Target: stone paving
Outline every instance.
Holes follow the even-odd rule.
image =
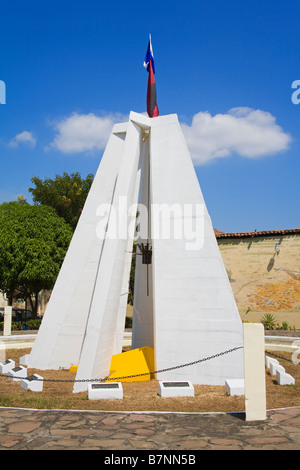
[[[300,407],[268,411],[266,421],[246,422],[244,413],[200,414],[152,413],[134,413],[49,410],[33,410],[9,408],[0,408],[0,450],[86,450],[127,451],[158,451],[241,450],[300,450]]]

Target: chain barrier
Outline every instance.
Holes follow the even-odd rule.
[[[142,376],[158,374],[163,372],[167,372],[173,370],[185,367],[190,366],[216,358],[230,353],[243,348],[243,346],[239,346],[208,357],[204,358],[191,362],[167,368],[154,371],[137,374],[126,376],[110,378],[108,376],[104,378],[98,379],[79,379],[75,380],[65,379],[48,379],[40,378],[42,379],[37,378],[36,381],[53,382],[73,382],[71,383],[80,382],[102,382],[111,380],[115,381],[125,379],[133,378]],[[29,377],[14,377],[14,379],[23,380],[21,379],[26,379]],[[7,377],[9,375],[0,373],[0,377]]]
[[[277,358],[282,359],[284,360],[292,363],[294,364],[296,363],[292,360],[280,355],[274,354],[274,353],[269,351],[265,351],[266,353],[267,354]]]

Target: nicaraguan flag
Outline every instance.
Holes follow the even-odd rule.
[[[159,111],[157,106],[156,97],[156,87],[154,74],[155,74],[154,58],[152,46],[151,41],[151,36],[150,34],[148,46],[144,63],[144,67],[148,70],[148,77],[147,100],[147,110],[149,117],[155,117],[159,115]]]

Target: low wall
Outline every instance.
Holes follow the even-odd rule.
[[[293,337],[271,336],[265,336],[265,349],[271,351],[282,351],[293,352],[300,349],[300,337]],[[26,334],[22,335],[0,336],[0,350],[11,349],[24,349],[32,347],[36,337],[36,334]],[[131,346],[131,342],[132,336],[131,332],[125,332],[123,340],[123,346]]]
[[[32,348],[33,345],[36,338],[37,334],[17,334],[19,335],[0,336],[0,350],[13,349],[21,349]],[[123,341],[123,346],[131,346],[131,333],[125,331]]]
[[[300,337],[293,337],[269,336],[265,336],[265,350],[274,351],[279,351],[294,352],[298,350],[300,351]]]
[[[33,345],[37,335],[35,334],[26,334],[22,335],[18,335],[0,336],[0,350],[11,349],[21,349],[32,348]]]

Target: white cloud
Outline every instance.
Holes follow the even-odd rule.
[[[282,151],[287,150],[291,142],[291,138],[289,134],[285,133],[280,126],[276,124],[276,118],[271,114],[261,110],[254,110],[250,108],[239,107],[230,109],[227,114],[218,114],[213,116],[208,112],[200,112],[194,115],[191,126],[183,123],[181,126],[185,137],[193,160],[196,165],[202,164],[217,158],[223,158],[235,154],[249,158],[257,158],[278,153]]]
[[[208,112],[200,112],[194,115],[191,126],[182,122],[181,126],[192,158],[195,165],[203,164],[217,158],[223,158],[235,154],[249,158],[257,158],[278,153],[287,149],[291,142],[291,138],[276,122],[276,118],[271,114],[267,112],[244,107],[237,107],[230,110],[226,113],[213,116]],[[104,150],[114,124],[128,120],[128,116],[117,113],[98,116],[93,113],[81,114],[75,112],[52,124],[56,134],[48,148],[54,148],[66,154],[71,154]]]
[[[35,147],[36,143],[36,139],[31,132],[27,131],[23,131],[15,136],[10,142],[9,145],[12,147],[17,147],[21,144],[23,144],[27,145],[31,147]]]
[[[84,114],[73,113],[73,114],[53,124],[56,131],[56,135],[53,141],[48,148],[54,148],[66,154],[85,152],[91,152],[95,150],[101,150],[105,148],[113,126],[115,123],[120,122],[127,121],[129,116],[125,117],[120,114],[109,114],[105,116],[98,116],[92,113]]]

